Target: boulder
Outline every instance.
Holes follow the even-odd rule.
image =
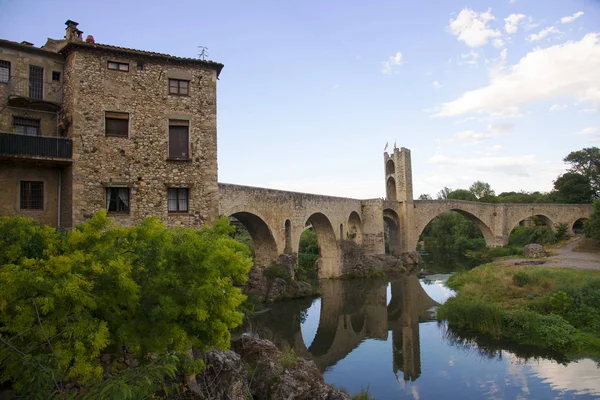
[[[205,368],[203,372],[195,376],[195,386],[193,383],[189,385],[192,390],[203,398],[208,399],[222,399],[226,398],[237,399],[248,399],[252,397],[248,383],[246,373],[245,366],[240,356],[231,350],[223,351],[214,350],[207,353],[203,353],[194,351],[194,357],[203,359],[205,363]]]
[[[542,245],[533,243],[535,244],[529,244],[523,247],[523,255],[527,257],[538,258],[542,257],[546,257],[549,255],[548,254]]]
[[[254,398],[259,400],[278,399],[311,400],[315,399],[330,400],[348,400],[350,396],[331,386],[324,383],[322,376],[315,363],[296,356],[294,364],[286,367],[282,361],[283,355],[272,342],[248,336],[243,336],[232,341],[232,349],[239,354],[244,362],[249,366],[251,371],[250,388]]]

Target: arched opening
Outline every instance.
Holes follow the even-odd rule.
[[[353,240],[356,244],[362,245],[363,237],[363,231],[362,222],[357,212],[353,211],[350,215],[348,219],[347,230],[347,238]]]
[[[329,278],[339,276],[340,272],[339,263],[338,246],[337,241],[333,227],[328,218],[323,213],[315,213],[310,216],[307,221],[312,227],[316,235],[319,250],[318,273],[319,278]]]
[[[400,219],[397,213],[394,210],[388,209],[383,210],[384,226],[385,248],[385,253],[397,256],[401,254],[402,250],[400,228]]]
[[[284,252],[287,254],[292,253],[292,245],[291,240],[292,242],[291,236],[292,238],[291,226],[291,222],[288,218],[288,220],[286,220],[284,224],[285,234],[285,245]]]
[[[389,177],[387,180],[386,185],[386,199],[390,201],[397,201],[396,184],[396,183],[393,177]]]
[[[395,167],[394,163],[392,159],[389,159],[386,163],[386,176],[393,175],[395,172]]]
[[[524,246],[528,244],[535,243],[543,245],[551,244],[557,242],[554,224],[547,216],[537,214],[539,215],[533,215],[523,219],[511,230],[508,241],[508,245],[519,247]]]
[[[254,214],[246,212],[236,212],[229,217],[233,225],[237,225],[236,228],[237,239],[243,242],[248,242],[247,237],[244,237],[244,230],[239,226],[242,225],[250,236],[254,252],[254,265],[258,267],[265,267],[276,261],[278,256],[276,243],[272,233],[268,225],[261,218]]]
[[[339,226],[340,232],[340,240],[343,240],[344,238],[344,231],[343,224],[340,224],[340,228]]]
[[[308,222],[301,234],[298,249],[298,269],[296,273],[296,279],[316,283],[318,280],[318,267],[317,262],[319,258],[319,248],[316,233],[311,224]]]
[[[466,268],[473,267],[477,262],[476,258],[468,257],[470,251],[479,251],[494,245],[494,235],[489,227],[473,214],[457,209],[453,209],[437,215],[429,221],[420,234],[417,249],[425,257],[427,261],[433,263],[427,268],[439,272],[449,272],[461,267]]]
[[[572,226],[572,228],[573,232],[577,235],[581,235],[585,233],[585,227],[589,220],[588,218],[581,218],[577,220],[576,220]]]

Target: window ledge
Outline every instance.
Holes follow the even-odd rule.
[[[166,161],[183,162],[192,162],[192,158],[171,158],[167,157],[166,160]]]
[[[190,213],[187,211],[168,211],[168,215],[172,215],[176,216],[177,215],[187,215]]]
[[[128,212],[113,212],[107,211],[107,215],[114,216],[130,216],[130,213]]]

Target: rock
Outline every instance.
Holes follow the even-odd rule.
[[[535,244],[529,244],[523,247],[523,255],[527,257],[539,258],[540,257],[546,257],[549,255],[548,254],[542,245],[533,243]]]
[[[361,247],[352,240],[341,240],[340,246],[342,257],[342,263],[343,267],[342,274],[347,277],[372,277],[394,272],[405,272],[406,270],[400,258],[389,255],[366,255]]]
[[[295,276],[298,258],[296,253],[290,253],[288,254],[281,254],[279,257],[279,263],[285,267],[288,272],[291,279],[295,279]]]
[[[313,295],[314,293],[313,287],[307,282],[299,281],[295,281],[293,282],[295,291],[297,295],[296,297],[301,297]]]
[[[250,386],[253,397],[258,400],[277,399],[311,400],[315,399],[344,400],[351,399],[348,395],[331,386],[324,383],[321,373],[313,362],[297,357],[295,365],[285,368],[282,363],[282,352],[271,342],[247,336],[243,336],[232,341],[232,347],[250,367],[252,371]]]
[[[189,387],[197,394],[206,399],[222,399],[226,398],[237,399],[244,399],[252,398],[246,375],[245,366],[240,356],[234,352],[230,350],[224,352],[216,350],[205,353],[194,351],[194,357],[203,359],[205,363],[205,370],[200,374],[196,375],[196,383],[195,388]]]

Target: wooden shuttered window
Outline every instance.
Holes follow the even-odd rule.
[[[169,120],[169,141],[168,158],[177,159],[189,159],[189,120]]]
[[[129,113],[117,112],[113,112],[105,111],[105,132],[106,136],[128,137],[129,117]]]
[[[43,182],[39,181],[20,181],[20,209],[43,209],[44,192],[43,187]]]

